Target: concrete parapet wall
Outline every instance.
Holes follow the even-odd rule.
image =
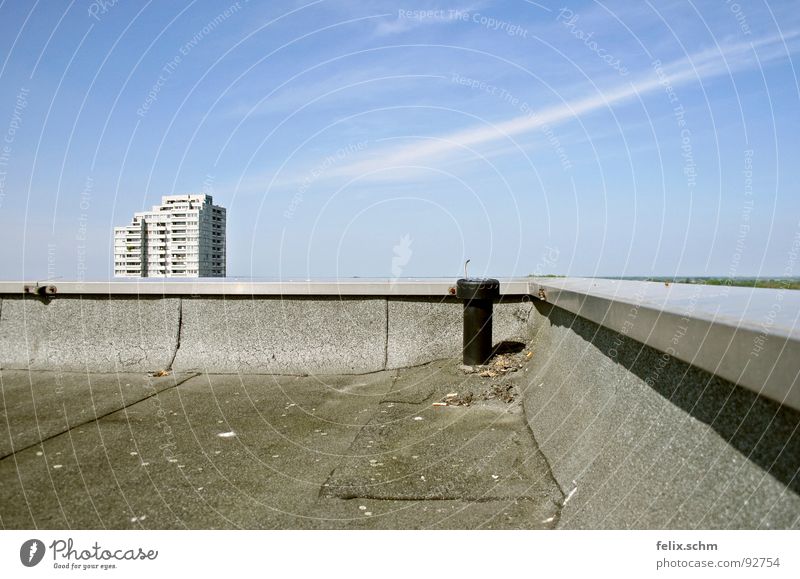
[[[391,369],[418,365],[434,359],[457,358],[461,357],[463,323],[463,303],[454,299],[436,300],[421,302],[417,299],[398,299],[388,300],[388,311],[387,368]],[[526,295],[523,299],[509,298],[495,305],[493,320],[493,342],[512,341],[526,342],[529,336],[527,324],[532,305]]]
[[[368,299],[251,297],[223,298],[182,298],[181,344],[172,367],[177,370],[200,370],[219,373],[344,374],[378,371],[384,368],[386,341],[386,300],[378,298]]]
[[[534,279],[530,285],[531,293],[558,307],[636,340],[657,350],[800,411],[800,291],[741,287],[578,278]]]
[[[557,307],[539,301],[531,317],[531,330],[535,330],[533,363],[527,372],[524,405],[531,429],[565,495],[569,497],[561,514],[561,528],[800,528],[800,413]]]
[[[179,298],[89,297],[68,296],[45,302],[32,297],[3,296],[0,308],[0,367],[15,369],[55,369],[96,372],[146,372],[167,368],[176,350],[178,336]]]
[[[253,295],[168,297],[94,294],[87,296],[65,295],[46,301],[30,296],[5,296],[0,303],[0,367],[18,369],[50,369],[101,372],[151,372],[166,369],[220,373],[329,374],[356,374],[423,364],[433,360],[461,356],[463,304],[454,298],[423,295],[400,297],[347,295],[299,296]],[[532,306],[527,296],[509,296],[495,306],[494,341],[527,340],[527,320]]]

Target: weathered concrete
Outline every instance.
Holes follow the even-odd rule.
[[[374,372],[384,368],[386,340],[386,301],[379,298],[340,299],[336,298],[234,298],[183,298],[180,344],[173,366],[177,371],[196,370],[224,373],[338,374]]]
[[[218,373],[235,372],[298,374],[330,374],[361,373],[419,365],[435,360],[460,356],[463,306],[458,300],[417,297],[404,299],[356,298],[261,298],[184,298],[180,346],[173,367],[178,370],[205,370]],[[494,341],[526,340],[530,301],[510,300],[495,306]]]
[[[461,356],[462,304],[457,299],[422,296],[404,298],[316,296],[312,297],[244,296],[135,298],[124,295],[109,297],[57,297],[47,302],[31,297],[7,297],[0,313],[0,367],[96,372],[176,370],[224,373],[336,374],[359,373],[423,364],[434,360]],[[510,297],[495,306],[494,341],[525,340],[530,303],[528,298]]]
[[[323,383],[314,378],[221,375],[202,375],[103,418],[0,461],[0,520],[5,528],[281,528],[306,526],[305,512],[317,499],[319,488],[349,445],[390,383],[387,375],[378,374]],[[218,436],[228,432],[236,433],[228,438]]]
[[[796,528],[800,526],[800,414],[797,410],[798,329],[790,323],[799,316],[798,298],[753,292],[754,305],[688,289],[575,280],[530,282],[567,310],[514,294],[496,307],[494,342],[536,340],[531,364],[513,376],[525,390],[526,417],[518,407],[479,397],[471,407],[430,406],[447,392],[474,390],[480,379],[455,372],[460,354],[462,305],[450,296],[447,282],[419,281],[403,290],[387,282],[333,284],[343,295],[311,295],[321,284],[147,284],[147,298],[132,297],[136,284],[119,285],[111,298],[94,286],[90,297],[63,293],[48,303],[16,294],[0,296],[0,373],[6,431],[0,442],[0,524],[7,527],[76,527],[427,528],[630,528]],[[149,379],[144,372],[169,368],[211,372],[175,387],[176,378]],[[767,328],[754,325],[753,316],[770,318],[775,303],[783,307]],[[724,378],[742,367],[746,390]],[[81,373],[12,370],[8,368],[72,369]],[[644,288],[641,297],[627,295],[633,286]],[[153,293],[161,286],[174,298]],[[736,318],[735,304],[747,310]],[[694,361],[718,375],[686,363]]]
[[[547,302],[627,336],[697,367],[800,411],[800,291],[773,289],[574,278],[537,279],[531,282],[532,295],[543,297]]]
[[[463,304],[460,300],[444,299],[427,301],[409,298],[405,299],[393,298],[388,303],[388,341],[387,368],[399,368],[422,364],[436,359],[457,358],[461,357],[463,323]],[[530,299],[507,298],[494,306],[493,339],[495,343],[503,341],[526,341],[528,336],[527,320],[531,309]]]
[[[448,360],[405,371],[396,377],[392,390],[384,398],[372,420],[364,426],[352,444],[348,458],[343,459],[323,487],[321,496],[348,499],[417,500],[459,500],[469,502],[528,502],[536,515],[524,528],[549,528],[557,518],[562,496],[524,421],[520,405],[495,399],[483,400],[478,394],[502,380],[512,387],[514,378],[508,376],[492,379],[459,372],[457,361]],[[443,399],[450,393],[462,394],[474,391],[474,401],[468,406],[433,406],[432,402]]]
[[[134,374],[128,373],[104,374],[31,371],[27,372],[11,371],[0,371],[0,418],[5,427],[0,430],[0,459],[52,437],[93,421],[183,382],[192,375],[172,375],[161,377],[153,377],[142,373]]]
[[[319,515],[308,521],[308,528],[361,530],[382,529],[538,529],[551,528],[555,519],[548,521],[552,516],[552,508],[524,499],[489,500],[480,502],[459,500],[393,500],[357,499],[345,500],[321,497],[311,509]]]
[[[391,390],[409,391],[417,381],[434,381],[436,389],[479,380],[477,376],[459,377],[456,360],[446,366],[354,376],[304,377],[237,375],[200,375],[89,423],[82,424],[0,460],[0,524],[5,528],[285,528],[540,528],[554,525],[560,495],[516,406],[486,401],[473,407],[445,408],[448,427],[436,433],[430,401],[402,404],[409,414],[428,416],[425,428],[437,444],[426,443],[418,430],[403,424],[421,422],[385,414]],[[419,461],[430,481],[422,500],[362,498],[345,499],[334,496],[326,485],[336,473],[348,473],[351,461],[365,462],[414,461],[411,447],[419,447]],[[367,424],[392,423],[391,444],[365,450]],[[108,391],[116,387],[116,377],[104,377]],[[23,381],[27,372],[13,371],[13,380]],[[389,472],[378,464],[372,470]]]
[[[531,321],[536,331],[533,365],[529,372],[525,400],[526,415],[540,447],[567,497],[577,487],[562,511],[560,527],[575,528],[800,528],[800,414],[751,392],[556,307],[539,303]]]
[[[176,348],[179,311],[179,300],[175,298],[93,297],[62,297],[46,302],[30,297],[4,297],[0,320],[0,367],[22,369],[58,369],[72,371],[107,372],[139,372],[156,371],[168,367]]]

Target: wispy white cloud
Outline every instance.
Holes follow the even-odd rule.
[[[443,135],[416,140],[411,143],[378,150],[370,149],[370,157],[338,167],[329,173],[329,177],[376,179],[393,178],[404,173],[393,171],[381,174],[388,169],[421,164],[430,165],[432,161],[455,154],[469,154],[473,148],[559,124],[636,98],[636,96],[663,90],[665,85],[674,87],[755,68],[772,61],[788,58],[797,47],[788,44],[798,38],[799,30],[787,34],[765,37],[752,42],[729,43],[713,47],[669,63],[660,64],[658,73],[655,66],[639,75],[638,79],[604,89],[588,97],[575,99],[491,125],[482,124]]]
[[[234,106],[224,114],[229,117],[239,118],[294,111],[309,105],[333,107],[338,106],[343,102],[352,103],[360,101],[372,101],[385,95],[394,93],[404,88],[403,82],[412,83],[416,81],[446,78],[442,75],[404,74],[397,70],[392,71],[384,67],[375,67],[368,69],[362,69],[329,76],[316,82],[302,82],[302,75],[297,75],[286,81],[255,102],[242,103]]]

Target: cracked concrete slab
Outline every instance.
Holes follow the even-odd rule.
[[[444,298],[437,300],[429,300],[392,298],[388,304],[387,368],[402,368],[427,363],[433,360],[455,358],[461,356],[463,322],[463,302],[454,298]],[[529,332],[527,322],[531,309],[531,301],[508,298],[494,305],[493,342],[512,341],[527,341]]]
[[[288,528],[308,526],[307,506],[317,500],[320,487],[364,423],[390,385],[385,372],[371,375],[329,379],[267,376],[201,375],[152,397],[0,461],[0,520],[6,528],[46,527],[51,528]]]
[[[355,374],[382,370],[385,364],[386,308],[385,299],[373,298],[354,299],[283,297],[252,299],[245,297],[223,298],[184,298],[182,302],[182,325],[179,348],[173,363],[174,369],[226,373],[329,374]]]
[[[522,499],[503,499],[487,501],[443,500],[424,501],[359,499],[344,500],[333,498],[321,498],[310,510],[315,514],[309,526],[318,529],[340,529],[344,528],[356,530],[389,529],[552,529],[557,521],[552,506]]]
[[[350,449],[351,458],[344,458],[323,487],[322,496],[345,499],[364,498],[391,500],[461,500],[474,502],[492,500],[530,500],[554,516],[563,496],[528,429],[520,405],[496,400],[476,400],[469,406],[433,406],[432,401],[446,398],[449,393],[489,391],[492,381],[475,374],[464,375],[454,360],[401,372],[373,418],[361,431]]]
[[[4,298],[0,318],[0,367],[7,369],[26,369],[95,372],[149,372],[167,368],[176,346],[179,309],[179,298],[145,298],[116,296],[112,299],[100,296],[85,297],[58,297],[47,302],[31,297]]]
[[[135,403],[166,389],[176,386],[192,375],[183,374],[154,377],[141,373],[95,374],[72,372],[53,372],[10,370],[0,370],[0,418],[5,426],[0,433],[0,459],[32,445]]]
[[[394,426],[399,416],[385,412],[390,390],[407,391],[406,384],[427,377],[436,381],[436,391],[451,388],[453,381],[436,379],[437,372],[418,368],[402,371],[386,371],[353,376],[198,375],[136,403],[126,392],[124,408],[78,426],[0,460],[0,522],[4,528],[289,528],[548,528],[558,510],[545,491],[527,471],[537,463],[525,461],[535,449],[516,408],[449,408],[464,411],[461,427],[431,433],[440,443],[419,452],[419,461],[432,481],[446,484],[446,476],[457,476],[452,487],[441,487],[443,500],[345,500],[324,495],[323,484],[346,463],[385,459],[378,448],[363,448],[369,428],[380,422]],[[459,460],[460,471],[453,470],[453,447],[464,443],[463,436],[489,427],[489,434],[481,438],[483,462]],[[393,404],[397,412],[421,412],[421,405]],[[118,386],[116,376],[104,376],[109,393]],[[418,442],[414,430],[402,429],[409,437],[408,450]],[[397,458],[414,469],[417,461],[407,453]],[[54,391],[46,387],[48,372],[38,377],[44,393]],[[51,405],[58,407],[59,397],[54,395]]]
[[[527,432],[521,410],[484,407],[446,407],[428,411],[413,405],[395,404],[382,416],[364,428],[350,451],[353,456],[342,461],[325,485],[322,495],[343,498],[372,498],[406,500],[442,500],[459,499],[473,501],[492,499],[527,499],[556,504],[561,500],[561,494]]]

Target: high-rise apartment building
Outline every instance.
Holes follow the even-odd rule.
[[[226,208],[214,205],[211,195],[175,195],[162,197],[162,204],[153,207],[152,211],[135,213],[131,225],[114,228],[114,276],[119,277],[224,277],[226,273]]]

